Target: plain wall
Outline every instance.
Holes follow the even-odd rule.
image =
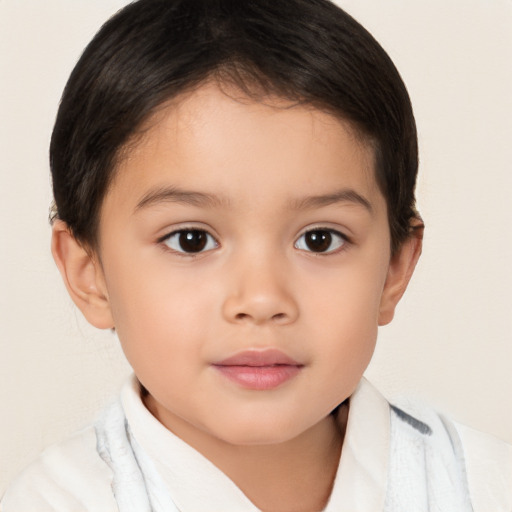
[[[512,171],[512,2],[508,0],[342,0],[338,2],[375,35],[396,63],[410,91],[418,123],[421,157],[418,204],[426,224],[425,247],[417,272],[391,326],[381,329],[377,350],[366,375],[389,397],[411,394],[429,402],[464,423],[512,442],[512,271]],[[104,20],[126,2],[118,0],[0,0],[0,316],[0,494],[10,479],[46,446],[85,424],[118,390],[129,371],[114,335],[89,328],[67,295],[49,252],[50,228],[46,219],[51,198],[47,158],[49,138],[61,91],[77,57]]]

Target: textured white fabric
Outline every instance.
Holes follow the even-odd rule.
[[[96,450],[96,434],[92,426],[78,432],[60,444],[49,447],[29,466],[17,478],[8,489],[1,502],[0,506],[1,512],[119,512],[111,490],[112,474]]]
[[[473,512],[470,500],[464,458],[460,441],[453,425],[434,413],[430,413],[426,423],[421,422],[399,409],[393,408],[391,427],[391,445],[388,487],[385,509],[386,512],[408,512],[412,510],[416,512],[442,511]]]
[[[120,512],[179,512],[166,489],[165,485],[150,459],[133,437],[123,409],[120,403],[115,403],[109,408],[96,424],[97,448],[100,455],[113,472],[112,491],[117,503]]]
[[[134,378],[123,389],[121,402],[108,408],[95,427],[86,428],[67,441],[45,451],[11,486],[1,502],[1,512],[181,512],[222,511],[253,512],[257,509],[231,480],[199,453],[164,428],[145,408],[140,398],[137,382]],[[350,411],[340,463],[326,512],[445,512],[512,512],[512,447],[490,437],[452,423],[427,409],[422,409],[411,415],[389,404],[364,378],[350,400]]]

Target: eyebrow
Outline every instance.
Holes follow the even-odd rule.
[[[135,212],[145,208],[167,202],[184,204],[201,207],[212,207],[227,203],[227,199],[218,196],[197,191],[184,190],[174,186],[168,187],[159,187],[149,190],[140,200],[135,208]]]
[[[149,190],[140,200],[135,208],[135,212],[149,207],[168,202],[175,203],[180,203],[200,207],[214,207],[229,203],[228,199],[219,196],[197,191],[184,190],[174,186],[168,187],[159,187]],[[373,209],[370,201],[363,196],[352,189],[343,189],[333,193],[320,195],[303,197],[292,201],[292,207],[297,210],[312,209],[327,206],[338,203],[350,203],[363,206],[370,214],[373,214]]]
[[[317,208],[327,206],[338,203],[350,203],[364,207],[370,214],[373,214],[373,209],[370,201],[353,189],[344,189],[328,194],[304,197],[293,201],[293,207],[299,210]]]

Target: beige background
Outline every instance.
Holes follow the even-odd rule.
[[[512,0],[342,0],[338,1],[376,36],[394,59],[409,88],[417,116],[422,159],[418,192],[419,206],[427,225],[424,253],[416,275],[392,325],[381,330],[377,353],[366,375],[389,397],[406,394],[417,396],[450,413],[456,419],[512,442],[512,229]],[[120,0],[0,0],[0,313],[0,489],[44,447],[86,423],[116,392],[129,371],[113,335],[87,327],[67,296],[50,256],[47,214],[50,196],[46,148],[61,91],[76,59],[99,25],[124,2]]]

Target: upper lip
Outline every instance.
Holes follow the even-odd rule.
[[[299,366],[304,366],[285,354],[285,353],[278,349],[269,349],[261,350],[253,349],[239,352],[221,361],[214,363],[217,366],[245,366],[260,367],[280,365]]]

